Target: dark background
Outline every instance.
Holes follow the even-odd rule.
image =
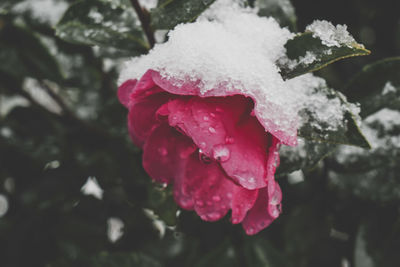
[[[331,181],[331,172],[338,168],[333,157],[327,158],[312,171],[304,171],[304,181],[291,185],[285,175],[277,179],[283,190],[283,213],[271,226],[255,236],[246,236],[239,225],[232,226],[227,218],[215,223],[205,223],[192,212],[181,211],[179,217],[169,188],[164,189],[152,184],[141,167],[140,151],[134,147],[128,137],[126,126],[126,111],[118,102],[116,96],[116,80],[118,73],[116,67],[104,68],[104,58],[114,58],[103,51],[97,53],[86,46],[68,43],[55,36],[54,29],[31,18],[29,14],[1,14],[0,19],[0,97],[7,99],[18,96],[28,99],[30,107],[16,107],[0,119],[0,194],[8,198],[8,211],[0,220],[0,266],[229,266],[364,267],[399,267],[400,231],[400,181],[397,163],[382,166],[388,171],[360,189],[364,172],[339,175],[341,187]],[[400,1],[351,0],[323,1],[293,0],[297,15],[299,32],[315,19],[325,19],[336,24],[347,24],[349,32],[372,52],[371,56],[345,59],[316,73],[326,78],[330,85],[339,90],[366,64],[400,54]],[[46,80],[56,81],[59,97],[58,104],[65,108],[61,115],[50,112],[22,89],[25,77],[36,77],[42,90],[54,86]],[[57,78],[57,72],[44,58],[50,62],[25,31],[52,40],[59,52],[53,57],[69,66],[67,78]],[[124,221],[123,236],[113,244],[107,237],[107,221],[112,216]],[[81,193],[81,189],[89,176],[97,179],[104,192],[102,200]],[[152,218],[143,212],[143,208],[153,209],[168,225],[175,226],[167,231],[161,239]],[[24,32],[15,28],[16,17],[25,21]],[[387,157],[395,159],[400,153],[395,151]],[[47,163],[55,161],[60,164],[55,166]]]

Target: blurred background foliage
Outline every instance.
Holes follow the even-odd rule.
[[[215,223],[206,223],[193,213],[180,210],[174,203],[170,189],[152,183],[141,167],[141,152],[129,141],[126,124],[126,110],[119,104],[116,96],[118,69],[125,58],[146,53],[156,41],[163,42],[167,30],[182,22],[189,22],[215,1],[209,0],[198,1],[190,0],[160,1],[155,9],[147,9],[153,0],[140,2],[124,0],[87,0],[78,2],[61,0],[0,0],[0,266],[261,266],[282,267],[291,266],[358,267],[399,266],[400,232],[400,127],[399,118],[387,117],[400,108],[400,38],[400,2],[396,0],[292,0],[252,0],[246,4],[260,7],[259,16],[275,16],[282,25],[301,32],[315,19],[325,19],[337,24],[347,24],[354,38],[373,52],[370,56],[343,60],[318,71],[328,84],[362,105],[365,135],[380,146],[367,150],[309,142],[305,143],[303,152],[282,151],[282,164],[278,175],[284,196],[282,215],[268,228],[255,236],[246,236],[239,225],[231,225],[227,218]],[[390,108],[390,112],[376,114],[383,108]]]

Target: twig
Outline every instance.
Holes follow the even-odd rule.
[[[60,96],[54,92],[52,88],[44,81],[40,81],[39,83],[43,90],[59,105],[62,110],[63,114],[69,117],[75,117],[75,115],[68,107]]]
[[[137,14],[141,23],[142,27],[150,45],[150,49],[151,48],[154,46],[155,42],[155,40],[153,32],[150,26],[150,19],[149,14],[143,10],[139,3],[138,4],[138,0],[131,0],[131,3]]]

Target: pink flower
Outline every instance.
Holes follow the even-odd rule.
[[[204,221],[215,221],[221,219],[231,210],[231,223],[236,224],[241,223],[247,234],[255,234],[266,227],[279,216],[282,195],[279,185],[274,179],[274,173],[279,162],[278,149],[280,142],[279,131],[275,136],[265,130],[253,112],[254,104],[252,99],[242,95],[202,95],[198,86],[200,81],[188,80],[179,84],[172,79],[165,79],[156,71],[148,70],[140,80],[128,80],[119,87],[118,96],[121,103],[129,109],[128,122],[129,132],[134,143],[143,149],[143,167],[152,179],[160,183],[173,184],[174,197],[179,206],[188,210],[194,210]]]

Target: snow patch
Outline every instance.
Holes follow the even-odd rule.
[[[347,25],[339,25],[335,26],[331,23],[325,20],[315,20],[314,22],[306,27],[306,31],[312,32],[314,37],[321,39],[322,43],[327,46],[332,47],[337,46],[335,47],[340,47],[343,45],[350,47],[355,43],[354,39],[347,30]]]

